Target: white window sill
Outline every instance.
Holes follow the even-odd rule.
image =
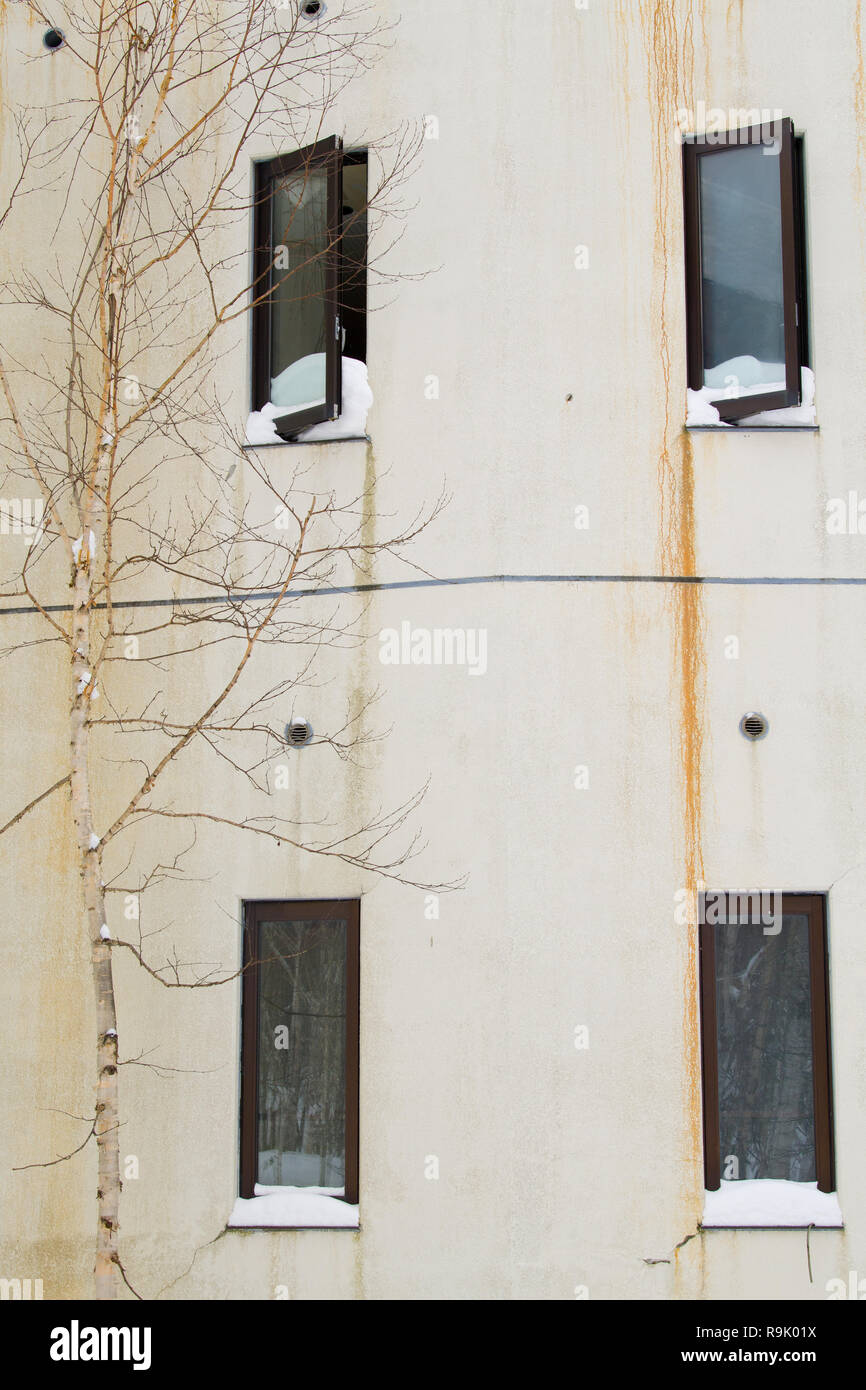
[[[819,1192],[815,1182],[806,1183],[767,1179],[763,1180],[722,1181],[718,1191],[706,1191],[702,1225],[703,1229],[722,1228],[805,1228],[811,1226],[822,1228],[843,1228],[842,1216],[836,1193]]]
[[[337,1189],[257,1186],[252,1199],[236,1198],[227,1228],[314,1228],[359,1229],[359,1208],[340,1199]]]
[[[327,444],[337,442],[358,442],[371,443],[370,435],[364,434],[341,434],[326,438],[318,438],[310,440],[286,440],[278,439],[257,443],[246,441],[241,444],[242,449],[246,451],[255,451],[272,448],[288,448]]]
[[[816,424],[740,424],[736,425],[724,423],[704,424],[687,424],[685,428],[689,433],[696,432],[738,433],[757,432],[801,432],[818,433],[820,427]]]

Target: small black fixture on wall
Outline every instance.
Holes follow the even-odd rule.
[[[286,728],[286,740],[290,746],[298,748],[303,747],[311,741],[313,734],[313,729],[309,722],[294,716]]]
[[[769,725],[765,715],[751,710],[742,717],[739,727],[742,734],[751,741],[757,741],[765,737],[768,732]]]

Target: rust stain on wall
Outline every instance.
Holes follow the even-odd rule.
[[[683,427],[684,402],[679,388],[672,400],[672,305],[676,306],[679,331],[675,339],[677,355],[684,357],[682,290],[682,201],[679,147],[673,137],[677,109],[694,106],[694,5],[673,5],[667,0],[641,0],[640,15],[647,62],[648,101],[651,126],[654,197],[652,304],[657,355],[657,375],[662,401],[657,458],[658,514],[658,559],[662,574],[688,576],[696,574],[693,456],[690,437]],[[699,584],[674,584],[666,596],[672,631],[672,686],[680,788],[683,885],[691,889],[703,878],[702,805],[703,704],[706,678],[702,589]],[[701,1154],[700,1051],[697,993],[696,930],[688,929],[683,984],[684,1109],[686,1120],[683,1155],[686,1165],[697,1173]]]
[[[748,57],[744,35],[744,11],[743,0],[729,0],[726,15],[726,27],[732,38],[736,54],[735,61],[737,74],[741,85],[745,90]]]
[[[624,78],[621,88],[624,124],[628,131],[630,120],[629,59],[629,42],[631,15],[627,0],[617,0],[613,13],[616,35],[614,52],[618,55]]]
[[[744,13],[743,4],[743,0],[729,0],[726,15],[726,24],[729,28],[736,27],[738,44],[742,44],[743,40],[743,17]]]
[[[370,672],[370,643],[374,636],[369,630],[371,611],[377,599],[372,595],[361,595],[356,603],[365,605],[363,610],[350,599],[364,637],[351,657],[353,678],[348,698],[348,717],[355,735],[362,736],[369,722],[367,706],[376,693]],[[352,582],[358,586],[375,580],[374,548],[376,544],[377,512],[377,466],[372,442],[366,444],[363,489],[356,504],[361,512],[356,542],[359,549],[352,557]],[[346,816],[360,825],[364,821],[365,769],[350,759],[347,763]],[[366,756],[362,761],[367,765],[370,759]]]
[[[6,69],[5,56],[8,51],[7,28],[6,22],[7,18],[6,0],[0,0],[0,151],[5,140],[6,126],[6,105],[2,99],[2,95],[6,87]]]
[[[375,545],[376,520],[376,462],[372,443],[368,441],[365,452],[365,466],[360,533],[360,542],[363,547],[371,547]],[[371,558],[361,557],[360,563],[355,566],[355,583],[371,582],[373,578]]]
[[[857,144],[855,166],[855,193],[858,203],[862,205],[864,182],[864,164],[866,164],[866,76],[864,72],[863,40],[862,31],[862,0],[856,0],[854,19],[854,29],[856,64],[854,74],[854,107]]]
[[[674,609],[674,629],[679,681],[680,766],[684,846],[685,885],[693,889],[704,877],[702,838],[702,795],[703,709],[706,679],[702,587],[697,584],[677,584],[671,599]],[[697,970],[697,925],[688,930],[683,1006],[686,1070],[686,1109],[689,1121],[687,1158],[697,1164],[701,1155],[701,1091]],[[679,521],[677,537],[681,575],[696,575],[695,554],[694,483],[692,444],[684,428],[679,436],[680,472],[678,483]]]
[[[707,16],[705,10],[705,3],[699,4],[701,40],[704,60],[704,88],[703,97],[708,106],[712,103],[711,45],[708,31]]]

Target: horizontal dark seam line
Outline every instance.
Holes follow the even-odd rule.
[[[291,599],[417,589],[503,583],[576,584],[585,583],[777,586],[866,585],[866,576],[845,577],[841,576],[758,576],[748,577],[724,576],[580,574],[568,575],[515,575],[503,574],[384,582],[286,591],[282,598]],[[115,600],[110,605],[113,609],[232,604],[256,601],[272,601],[281,596],[279,590],[242,594],[125,600]],[[72,604],[43,604],[40,609],[33,605],[0,609],[0,615],[27,615],[39,612],[72,612]],[[110,607],[106,602],[91,604],[91,611],[102,611]]]

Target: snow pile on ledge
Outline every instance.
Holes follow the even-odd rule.
[[[80,555],[85,542],[85,536],[86,534],[88,551],[91,559],[95,559],[96,553],[96,538],[93,530],[89,530],[76,539],[72,543],[72,549],[73,559],[76,565],[79,563]]]
[[[784,363],[762,363],[753,357],[741,356],[721,364],[705,374],[708,384],[698,391],[687,389],[687,427],[702,425],[721,425],[728,428],[728,422],[722,422],[717,408],[712,402],[724,394],[727,377],[735,377],[738,383],[737,398],[785,389]],[[738,425],[814,425],[816,420],[815,401],[815,376],[810,368],[804,366],[801,370],[801,405],[760,412],[740,419]]]
[[[359,1207],[338,1199],[340,1189],[308,1187],[272,1187],[255,1184],[255,1196],[251,1199],[238,1198],[235,1202],[228,1223],[229,1228],[258,1227],[286,1228],[291,1227],[326,1227],[359,1228]]]
[[[702,425],[716,425],[725,428],[730,427],[728,422],[722,422],[717,408],[712,404],[706,387],[702,392],[687,388],[687,408],[686,427],[692,427]]]
[[[245,442],[249,445],[258,445],[284,442],[277,433],[272,423],[273,419],[284,411],[268,402],[261,412],[252,412],[248,417],[245,430]]]
[[[753,416],[744,417],[740,422],[741,425],[755,424],[784,425],[812,425],[816,424],[815,393],[815,376],[811,369],[804,366],[801,370],[801,402],[799,406],[786,407],[774,410],[760,412]]]
[[[270,401],[259,411],[252,412],[248,418],[245,431],[247,444],[256,445],[285,442],[274,428],[273,421],[291,411],[307,408],[317,403],[316,399],[304,399],[305,392],[312,392],[322,379],[324,354],[313,354],[294,363],[272,381],[271,395],[278,399]],[[366,363],[344,356],[342,360],[342,404],[340,416],[335,420],[322,422],[298,433],[297,442],[325,441],[366,435],[367,415],[373,401]]]
[[[706,1191],[702,1227],[806,1227],[813,1224],[818,1227],[843,1227],[842,1215],[836,1194],[817,1191],[817,1183],[764,1179],[760,1180],[722,1181],[718,1191]]]

